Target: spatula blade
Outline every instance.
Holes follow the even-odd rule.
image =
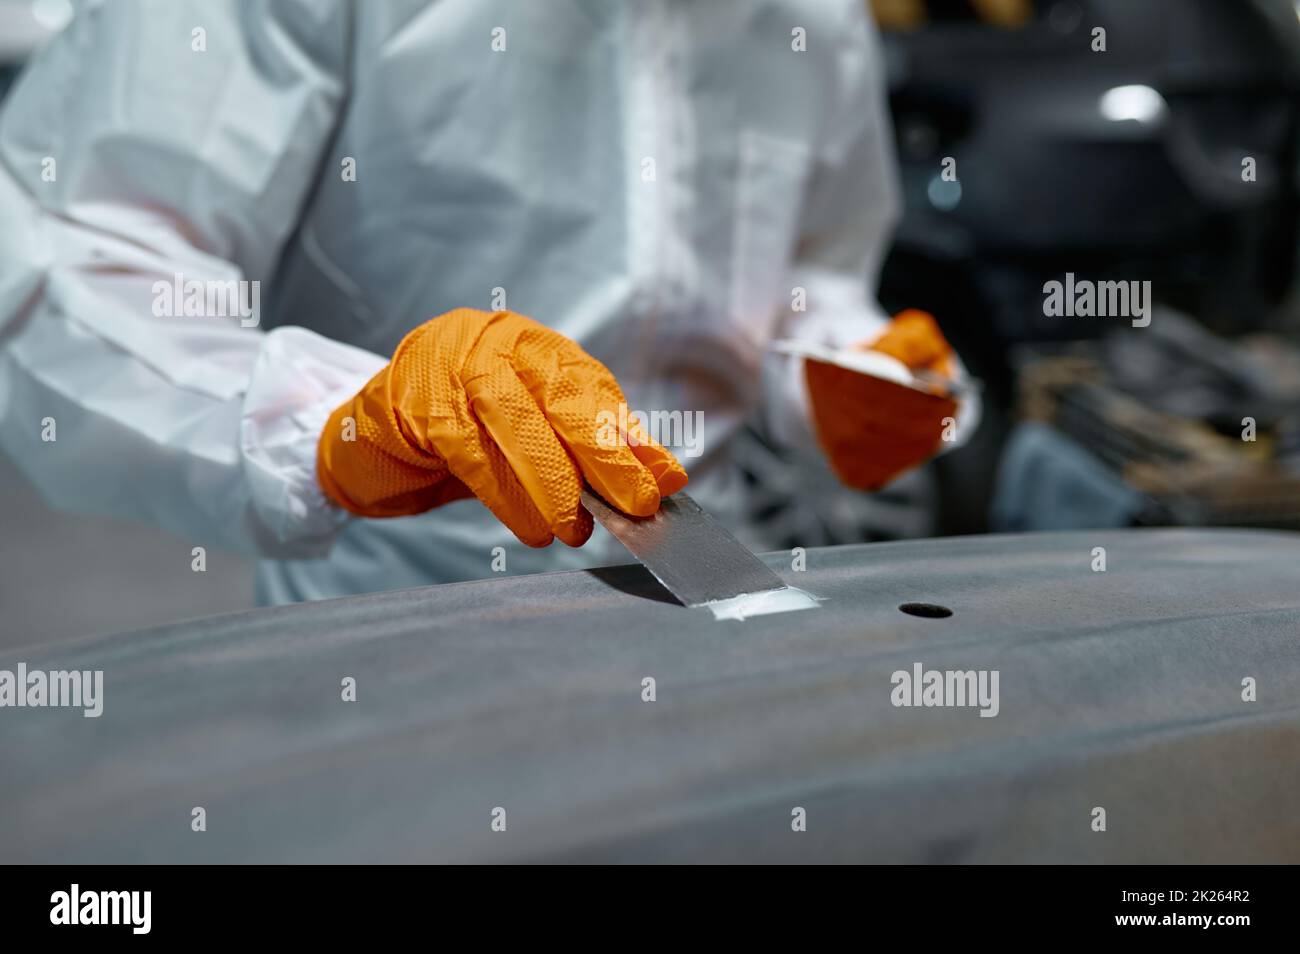
[[[653,516],[642,518],[629,516],[613,508],[593,492],[584,489],[582,502],[598,521],[616,538],[685,606],[694,607],[732,599],[739,596],[786,588],[787,584],[684,492],[662,499],[661,507]]]

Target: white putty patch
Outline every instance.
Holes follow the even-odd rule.
[[[702,608],[706,608],[713,613],[715,620],[733,620],[742,621],[750,617],[818,608],[820,603],[817,597],[800,589],[789,586],[750,594],[741,594],[735,597],[702,604]]]

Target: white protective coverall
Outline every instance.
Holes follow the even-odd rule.
[[[625,561],[627,555],[600,531],[584,549],[528,550],[475,499],[391,521],[350,519],[323,498],[313,472],[318,434],[326,416],[382,366],[403,334],[430,317],[459,306],[520,311],[572,337],[613,371],[634,410],[703,411],[703,454],[680,454],[700,503],[727,519],[735,499],[725,450],[738,425],[761,403],[776,434],[795,444],[811,440],[799,360],[764,354],[776,336],[841,346],[876,335],[884,324],[870,284],[899,208],[877,41],[861,0],[373,0],[256,0],[221,2],[87,2],[68,29],[36,57],[5,104],[0,125],[0,444],[55,507],[147,518],[196,543],[259,552],[258,599],[274,603],[489,576],[498,545],[512,573]],[[176,280],[259,282],[260,320],[156,315],[160,284]],[[42,422],[53,418],[58,439],[42,441]],[[807,310],[792,309],[793,289],[802,288]]]

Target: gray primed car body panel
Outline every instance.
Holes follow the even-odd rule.
[[[0,668],[104,669],[104,715],[92,720],[71,709],[0,709],[0,859],[7,861],[332,861],[511,860],[1212,862],[1300,860],[1300,534],[1162,530],[960,538],[808,551],[806,572],[793,572],[788,554],[763,558],[786,579],[826,599],[819,610],[724,623],[670,601],[641,567],[487,580],[237,614],[0,656]],[[902,708],[891,705],[891,674],[920,662],[927,668],[1000,670],[1000,715],[982,719],[975,708]],[[906,601],[941,603],[955,612],[949,619],[914,618],[896,609]],[[207,832],[190,831],[192,807],[206,808]],[[341,701],[341,679],[357,679],[357,702]],[[1258,702],[1242,701],[1243,678],[1258,680]],[[794,808],[806,809],[807,831],[791,831]],[[1096,546],[1106,547],[1107,571],[1091,570]],[[506,831],[490,830],[495,807],[506,809]],[[1094,807],[1106,809],[1106,832],[1092,831]],[[656,702],[641,701],[644,678],[655,678]]]

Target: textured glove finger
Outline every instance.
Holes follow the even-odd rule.
[[[655,478],[661,496],[670,496],[685,487],[688,482],[688,476],[673,454],[646,433],[635,417],[629,421],[627,437],[631,451]]]
[[[644,464],[629,445],[625,424],[628,417],[626,400],[612,375],[603,365],[575,347],[573,354],[558,354],[539,346],[545,343],[536,339],[522,343],[516,365],[519,376],[572,456],[585,479],[599,495],[621,511],[637,516],[649,516],[658,509],[661,493],[655,472]]]
[[[590,537],[593,527],[591,515],[580,504],[581,478],[574,462],[559,440],[533,398],[509,366],[499,366],[495,371],[467,382],[470,408],[506,460],[518,485],[549,531],[569,546],[581,546]],[[525,520],[532,523],[530,513]]]

